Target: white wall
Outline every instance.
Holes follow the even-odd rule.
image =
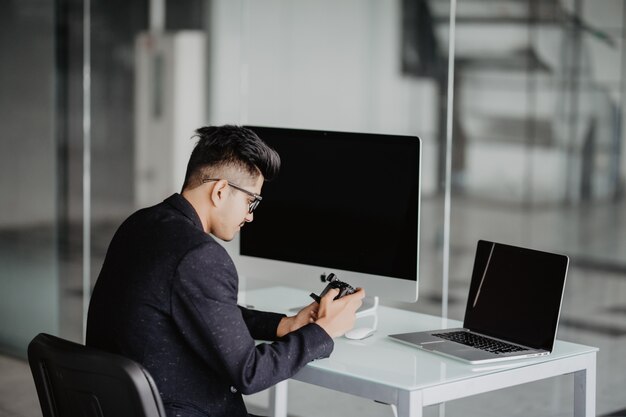
[[[213,0],[211,13],[210,80],[209,119],[212,124],[230,123],[360,132],[417,135],[423,140],[422,171],[422,195],[429,196],[436,188],[436,143],[439,94],[432,80],[414,78],[403,75],[401,69],[401,21],[399,0],[291,1],[287,0],[251,1]],[[238,239],[225,245],[240,267],[241,286],[246,288],[246,275],[265,275],[258,271],[264,264],[248,259],[238,259]],[[295,279],[293,274],[277,275],[274,282],[315,290],[320,284],[315,274]],[[249,284],[258,285],[257,278]]]
[[[430,194],[435,188],[435,143],[438,101],[437,92],[432,80],[411,78],[403,75],[400,68],[400,2],[395,0],[373,1],[352,0],[292,1],[287,0],[249,1],[215,0],[211,12],[210,123],[234,123],[344,131],[418,135],[423,141],[424,154],[422,172],[424,194]]]
[[[135,40],[135,149],[134,162],[135,206],[140,208],[156,204],[181,189],[186,171],[187,163],[196,141],[192,138],[196,129],[205,123],[206,107],[206,37],[203,32],[188,30],[155,34],[148,32],[142,33]]]

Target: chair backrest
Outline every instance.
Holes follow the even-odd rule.
[[[112,354],[46,334],[40,333],[28,345],[28,358],[42,409],[43,417],[166,417],[161,399],[153,379],[141,365],[127,358]]]

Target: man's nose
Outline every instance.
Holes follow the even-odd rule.
[[[252,222],[253,220],[254,214],[252,213],[248,213],[245,218],[245,222]]]

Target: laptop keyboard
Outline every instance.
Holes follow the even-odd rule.
[[[478,335],[464,331],[454,331],[456,332],[438,333],[432,335],[435,336],[469,346],[496,354],[501,354],[528,350],[521,347]]]

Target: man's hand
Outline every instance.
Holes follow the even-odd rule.
[[[330,290],[321,300],[317,314],[318,317],[315,323],[321,327],[333,338],[341,336],[354,327],[356,316],[356,311],[362,304],[362,300],[365,296],[365,291],[359,287],[356,292],[352,294],[344,296],[336,300],[333,299],[338,295],[339,290],[335,289]]]
[[[295,316],[285,317],[281,320],[277,329],[277,336],[282,337],[289,333],[294,331],[310,323],[313,323],[317,318],[317,313],[319,305],[315,302],[314,302],[309,305],[298,312]]]

